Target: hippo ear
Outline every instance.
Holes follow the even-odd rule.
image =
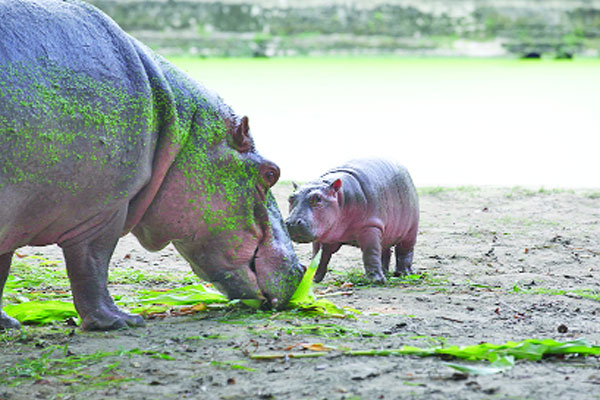
[[[241,121],[234,129],[232,135],[233,141],[233,145],[238,151],[242,152],[246,152],[251,150],[252,146],[252,140],[249,133],[249,124],[248,117],[244,116]]]
[[[292,181],[292,183],[294,191],[296,191],[298,189],[299,185],[294,181]]]
[[[340,190],[342,186],[342,182],[341,179],[336,179],[335,181],[330,184],[329,188],[335,193],[336,193]]]

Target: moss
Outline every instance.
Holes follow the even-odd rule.
[[[102,82],[82,73],[59,67],[45,59],[33,64],[4,64],[0,70],[0,96],[0,149],[11,156],[0,159],[0,186],[29,184],[56,187],[76,195],[98,184],[92,181],[84,181],[85,171],[101,176],[104,170],[113,177],[104,181],[102,201],[105,206],[115,200],[136,195],[129,190],[138,178],[137,173],[150,145],[154,147],[157,134],[167,141],[170,151],[178,152],[174,165],[185,177],[190,210],[213,232],[233,232],[256,226],[254,213],[256,187],[259,183],[258,164],[250,155],[241,153],[227,145],[228,126],[225,119],[235,119],[234,114],[220,99],[196,84],[165,60],[157,56],[156,60],[170,85],[166,88],[164,79],[153,78],[137,93],[120,86],[120,82]],[[232,234],[231,242],[239,245],[241,238]]]
[[[254,214],[256,187],[259,183],[258,164],[247,154],[242,154],[227,144],[228,129],[226,118],[236,118],[230,109],[218,98],[210,98],[196,84],[167,62],[160,58],[161,66],[170,82],[177,110],[178,130],[179,137],[172,139],[181,146],[173,167],[181,171],[185,179],[185,189],[187,193],[187,202],[192,215],[197,215],[212,233],[239,231],[245,227],[250,228],[256,225]],[[232,244],[239,244],[241,240],[237,235],[232,235],[231,240]]]
[[[130,94],[125,89],[96,80],[84,74],[57,66],[48,60],[40,60],[34,64],[4,64],[0,72],[0,90],[3,100],[0,106],[0,147],[9,157],[0,158],[0,169],[3,179],[0,185],[29,183],[53,186],[75,193],[85,189],[85,183],[75,181],[70,174],[64,172],[64,165],[70,165],[69,170],[78,171],[86,165],[100,171],[119,161],[125,170],[131,170],[112,188],[105,188],[109,192],[127,195],[120,189],[133,179],[138,161],[135,155],[128,155],[128,150],[145,145],[146,135],[142,135],[153,122],[148,96],[142,93]]]

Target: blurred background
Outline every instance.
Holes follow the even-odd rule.
[[[203,84],[219,93],[238,114],[248,115],[258,150],[281,166],[283,180],[310,181],[330,167],[353,157],[378,156],[397,160],[408,167],[417,186],[484,185],[551,187],[600,187],[600,0],[277,0],[87,0],[109,14],[124,29],[166,57]]]

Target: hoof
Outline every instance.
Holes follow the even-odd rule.
[[[366,277],[369,281],[375,284],[385,284],[386,280],[385,276],[383,274],[379,273],[368,273]]]
[[[135,314],[125,314],[129,317],[126,320],[128,326],[133,327],[141,327],[145,326],[145,322],[143,318],[139,315]]]
[[[11,317],[7,315],[4,311],[0,311],[0,330],[16,329],[20,329],[21,327],[20,323],[14,318]]]
[[[313,282],[317,283],[321,282],[324,278],[326,274],[327,270],[321,272],[318,270],[317,270],[313,278]]]
[[[83,330],[90,331],[106,331],[124,329],[131,327],[145,326],[145,323],[141,316],[128,314],[121,312],[118,313],[100,316],[89,316],[83,319],[81,327]]]
[[[393,276],[402,277],[408,275],[413,274],[412,266],[413,260],[413,252],[409,251],[408,253],[404,254],[397,254],[395,271]]]
[[[403,268],[396,268],[394,275],[396,277],[402,277],[413,274],[413,271],[410,265],[407,266]]]

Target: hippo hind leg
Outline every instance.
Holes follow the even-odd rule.
[[[409,275],[413,273],[412,269],[413,257],[413,250],[412,248],[408,250],[401,248],[400,245],[396,245],[395,250],[396,266],[394,274],[396,276],[404,276]]]
[[[384,275],[388,275],[389,271],[389,267],[391,256],[391,248],[386,248],[388,249],[382,249],[381,262],[382,271]]]
[[[12,257],[12,252],[0,255],[0,330],[11,329],[16,329],[20,328],[19,322],[15,319],[9,316],[3,311],[1,309],[1,302],[3,289],[7,279],[10,268]]]
[[[100,232],[89,238],[71,245],[62,246],[75,306],[82,320],[82,330],[111,330],[123,328],[130,326],[143,326],[145,321],[138,315],[130,315],[118,309],[108,291],[107,285],[108,271],[108,264],[118,240],[124,223],[125,209],[114,214],[109,222]]]

